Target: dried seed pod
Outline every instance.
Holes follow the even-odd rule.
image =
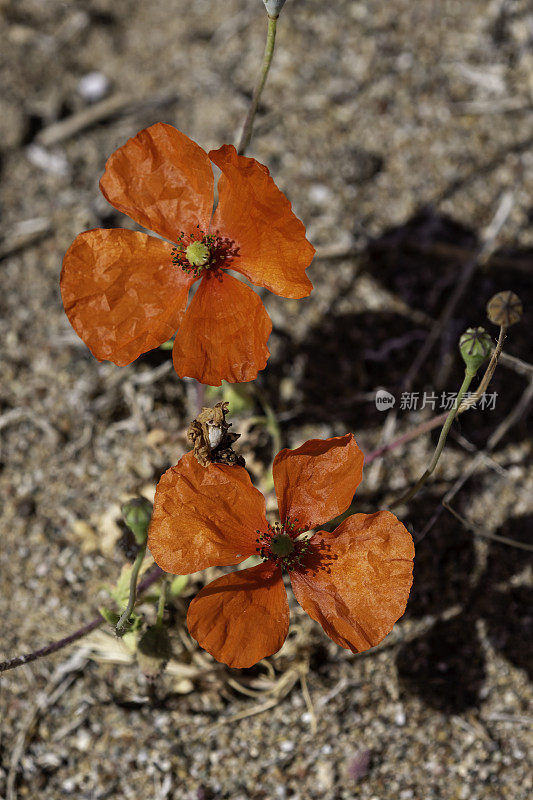
[[[487,315],[489,320],[496,325],[506,327],[513,325],[521,319],[523,312],[523,308],[522,303],[518,295],[511,291],[504,291],[498,293],[491,298],[487,305]]]
[[[209,463],[218,463],[230,465],[245,465],[244,459],[233,451],[233,444],[239,438],[240,434],[230,432],[231,423],[226,423],[226,414],[228,410],[228,401],[221,401],[211,408],[203,408],[200,414],[190,424],[187,433],[187,437],[193,448],[194,454],[199,463],[206,468]]]

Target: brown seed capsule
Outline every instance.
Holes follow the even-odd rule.
[[[504,291],[498,293],[491,298],[487,305],[487,313],[488,319],[496,325],[508,327],[516,323],[521,319],[523,312],[522,303],[518,295],[511,291]]]

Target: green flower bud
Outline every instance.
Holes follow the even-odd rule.
[[[286,0],[263,0],[269,17],[278,17],[281,10]]]
[[[482,364],[487,360],[490,355],[492,347],[492,341],[490,336],[484,328],[479,327],[477,328],[470,328],[460,337],[459,344],[459,348],[463,359],[469,372],[474,375]]]
[[[152,504],[146,499],[141,497],[130,500],[123,504],[122,511],[124,522],[134,535],[137,544],[142,545],[146,543],[148,529],[152,513]]]

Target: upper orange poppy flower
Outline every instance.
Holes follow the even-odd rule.
[[[283,449],[274,460],[273,471],[281,523],[271,526],[266,521],[264,496],[253,487],[245,468],[211,464],[204,469],[190,452],[163,475],[157,487],[148,544],[156,563],[167,572],[181,574],[196,572],[207,567],[237,564],[258,552],[264,563],[220,577],[201,590],[189,607],[187,622],[192,637],[218,660],[237,668],[249,667],[280,649],[288,633],[289,608],[282,576],[283,567],[287,568],[296,599],[310,616],[320,623],[331,640],[355,653],[376,645],[388,634],[405,609],[411,587],[414,550],[412,538],[400,521],[389,511],[349,516],[332,532],[319,531],[307,539],[300,535],[346,511],[362,478],[363,456],[351,433],[341,437],[324,440],[311,440],[294,450]]]
[[[257,293],[224,271],[231,267],[252,282],[288,299],[308,296],[313,288],[305,273],[315,252],[306,238],[304,226],[292,212],[290,202],[276,186],[267,168],[253,159],[237,155],[234,146],[225,145],[208,153],[171,125],[158,123],[138,133],[109,158],[99,187],[108,201],[117,209],[174,244],[142,233],[123,229],[94,229],[78,235],[64,258],[61,280],[62,301],[72,326],[98,360],[106,359],[123,366],[166,341],[177,331],[172,357],[177,373],[211,385],[252,380],[266,364],[269,354],[267,342],[273,325]],[[212,162],[222,171],[218,186],[219,202],[213,214],[214,182]],[[185,313],[190,286],[199,278],[203,279]]]

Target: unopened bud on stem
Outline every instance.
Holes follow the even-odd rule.
[[[461,355],[466,365],[467,371],[473,376],[482,364],[487,360],[491,353],[492,345],[492,341],[490,336],[484,328],[479,327],[477,328],[470,328],[460,337],[459,344]]]
[[[263,0],[265,6],[268,14],[271,17],[278,17],[281,10],[286,0]]]
[[[124,522],[134,535],[137,544],[142,545],[146,543],[148,529],[152,513],[152,504],[146,499],[141,497],[125,502],[122,507],[122,511]]]

